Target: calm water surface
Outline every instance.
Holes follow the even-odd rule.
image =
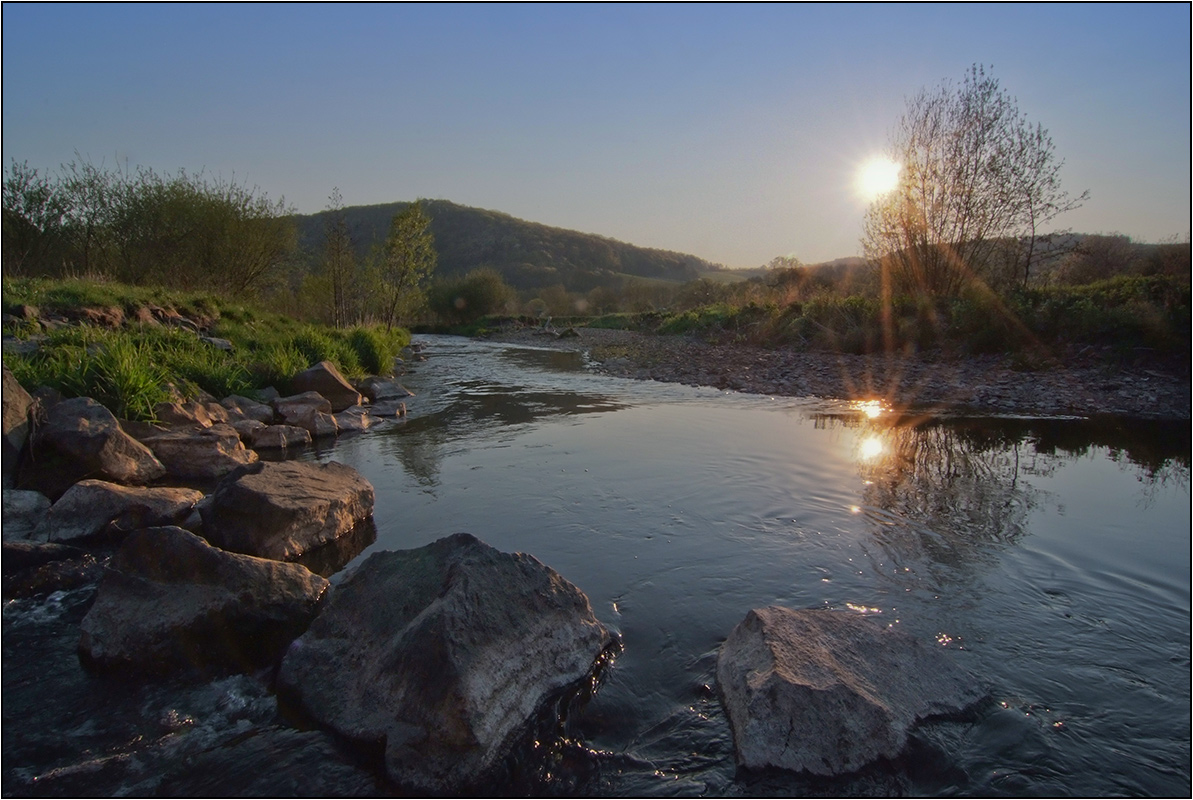
[[[418,547],[457,531],[469,531],[500,550],[530,552],[584,590],[600,620],[619,633],[625,646],[595,698],[568,719],[569,740],[556,749],[551,774],[515,791],[567,795],[1188,795],[1190,791],[1190,562],[1189,425],[1014,419],[914,419],[856,405],[769,398],[596,376],[578,355],[426,336],[428,359],[409,376],[411,417],[306,456],[353,465],[376,486],[376,541],[364,551]],[[327,736],[294,728],[279,717],[263,676],[238,676],[202,686],[117,687],[83,674],[72,653],[88,594],[8,603],[4,619],[4,793],[163,793],[350,794],[388,791]],[[834,780],[735,771],[730,731],[715,696],[714,669],[717,646],[750,608],[770,604],[851,609],[934,642],[989,687],[992,699],[966,719],[923,725],[902,758]]]

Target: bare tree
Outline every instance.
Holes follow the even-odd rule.
[[[981,66],[974,65],[958,88],[946,82],[931,92],[924,90],[908,101],[907,108],[892,137],[889,155],[902,166],[898,187],[873,203],[866,215],[863,243],[867,257],[882,268],[886,286],[925,296],[953,297],[975,279],[986,280],[998,265],[1006,262],[1008,242],[1024,244],[1011,250],[1026,283],[1038,254],[1036,243],[1044,227],[1060,214],[1080,206],[1089,193],[1073,198],[1061,189],[1059,172],[1064,162],[1056,159],[1051,138],[1043,127],[1026,122],[1015,102]]]
[[[348,286],[356,270],[356,259],[339,188],[335,187],[329,198],[328,212],[325,222],[325,240],[323,256],[323,271],[330,285],[331,294],[332,324],[339,328],[347,324],[349,311],[347,302]]]

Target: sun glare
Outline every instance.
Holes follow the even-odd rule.
[[[856,181],[857,190],[861,197],[868,201],[873,201],[894,189],[898,184],[901,167],[898,163],[884,156],[877,156],[869,159],[862,164],[858,171]]]

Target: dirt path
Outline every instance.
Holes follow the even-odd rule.
[[[618,376],[708,386],[760,394],[863,400],[879,399],[897,408],[967,409],[984,413],[1085,416],[1111,414],[1160,419],[1191,419],[1190,364],[1176,360],[1113,364],[1101,353],[1084,351],[1058,358],[1047,368],[1030,371],[1014,370],[1012,357],[997,355],[949,359],[926,356],[864,356],[772,350],[737,344],[712,344],[687,337],[644,334],[627,331],[580,328],[576,338],[557,338],[533,328],[507,328],[489,337],[493,340],[588,352],[601,372]]]

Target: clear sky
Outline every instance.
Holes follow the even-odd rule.
[[[812,262],[857,254],[864,205],[852,187],[857,165],[884,145],[909,96],[946,78],[959,83],[970,64],[987,64],[1030,121],[1042,123],[1052,133],[1066,190],[1092,193],[1087,205],[1057,222],[1082,232],[1122,232],[1145,242],[1189,235],[1190,226],[1190,8],[1189,4],[928,5],[291,5],[3,4],[3,159],[50,170],[75,159],[212,173],[254,186],[308,214],[322,209],[337,185],[347,206],[431,197],[501,211],[520,218],[698,255],[733,267],[756,267],[781,254]]]

